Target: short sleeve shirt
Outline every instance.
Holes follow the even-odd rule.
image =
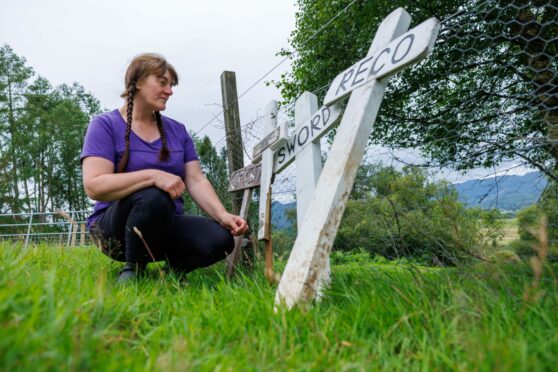
[[[167,161],[159,161],[159,154],[162,147],[162,142],[161,138],[151,142],[147,142],[131,131],[130,136],[130,146],[128,163],[124,172],[130,172],[147,169],[156,169],[177,175],[184,180],[185,176],[185,163],[199,159],[191,137],[183,124],[165,116],[161,116],[164,131],[170,155]],[[80,157],[80,161],[89,156],[101,157],[113,163],[115,172],[125,149],[125,140],[126,124],[118,109],[113,111],[94,117],[89,124],[85,138],[82,152]],[[88,219],[88,226],[102,214],[113,202],[105,202],[99,201],[95,203],[93,214]],[[183,197],[174,200],[177,215],[183,214]]]

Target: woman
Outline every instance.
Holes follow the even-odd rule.
[[[170,269],[185,273],[215,263],[232,251],[234,245],[232,235],[242,235],[247,229],[246,221],[226,211],[208,180],[204,176],[191,138],[182,124],[160,114],[173,92],[171,88],[178,83],[178,76],[174,68],[161,56],[154,54],[141,54],[130,63],[125,76],[125,90],[121,96],[127,100],[121,108],[93,118],[88,128],[81,157],[84,187],[88,196],[96,201],[93,214],[88,218],[88,226],[93,235],[101,241],[102,251],[111,258],[126,263],[117,280],[122,282],[134,278],[144,270],[148,262],[155,260],[167,260]],[[182,196],[185,190],[212,219],[183,215],[183,201]],[[149,249],[144,244],[133,227],[140,231]]]

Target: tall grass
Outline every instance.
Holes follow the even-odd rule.
[[[274,369],[319,370],[431,370],[551,370],[558,364],[558,301],[556,267],[545,266],[537,287],[538,296],[525,296],[533,281],[533,273],[527,265],[499,266],[485,264],[464,269],[430,269],[406,265],[380,264],[361,259],[346,259],[333,266],[333,286],[324,300],[307,311],[300,310],[273,312],[274,288],[265,281],[262,270],[252,273],[241,273],[231,283],[225,280],[221,264],[189,274],[187,285],[173,276],[161,278],[154,267],[146,277],[130,285],[116,285],[115,279],[119,266],[92,248],[31,247],[24,251],[22,246],[2,243],[0,247],[0,370],[186,370],[265,370]]]

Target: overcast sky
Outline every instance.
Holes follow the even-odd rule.
[[[9,44],[16,54],[26,58],[28,65],[55,85],[77,81],[100,100],[103,108],[112,109],[122,105],[120,94],[123,89],[123,78],[127,65],[136,53],[151,52],[163,54],[179,73],[180,82],[167,106],[166,114],[185,124],[190,131],[195,132],[221,111],[220,75],[225,70],[235,71],[239,93],[243,92],[283,58],[274,56],[281,48],[288,48],[288,38],[294,27],[295,1],[277,0],[209,0],[203,1],[179,0],[81,0],[77,1],[65,0],[0,0],[0,42]],[[280,92],[262,82],[240,99],[241,123],[248,122],[256,117],[271,99],[280,99]],[[202,134],[208,134],[215,142],[223,137],[224,130],[215,128],[212,123]],[[289,69],[288,60],[265,80],[278,79],[281,73]]]

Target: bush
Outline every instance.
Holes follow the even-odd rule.
[[[390,167],[365,166],[364,171],[372,171],[367,177],[357,176],[357,181],[367,183],[355,186],[359,193],[349,201],[335,241],[335,249],[348,251],[361,247],[373,255],[381,255],[390,259],[409,258],[436,265],[454,265],[469,258],[483,256],[485,251],[495,244],[501,234],[502,223],[498,212],[466,209],[457,199],[457,192],[446,182],[430,182],[425,171],[415,167],[406,167],[400,172]]]
[[[519,239],[511,243],[511,247],[520,257],[525,258],[536,255],[536,248],[540,246],[539,239],[537,235],[540,230],[543,219],[546,219],[546,232],[548,240],[548,260],[553,261],[558,261],[558,185],[554,182],[550,182],[538,203],[530,206],[520,211],[517,215]]]

